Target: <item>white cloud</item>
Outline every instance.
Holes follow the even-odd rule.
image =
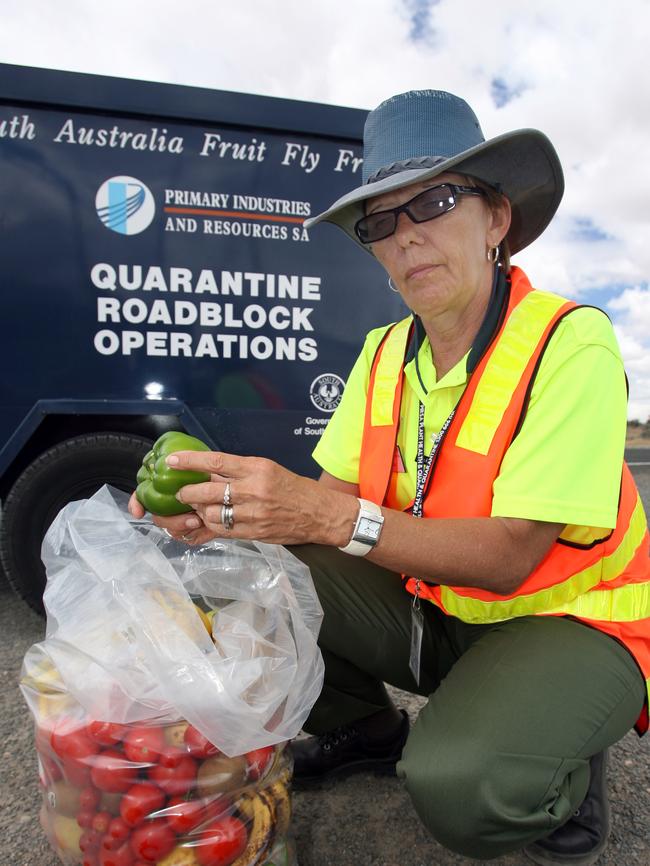
[[[625,290],[617,297],[610,302],[609,306],[614,318],[615,329],[626,363],[626,367],[630,384],[630,398],[629,417],[644,421],[648,418],[650,402],[650,353],[648,349],[648,338],[650,334],[650,287],[647,283],[642,286],[634,286]]]
[[[516,258],[537,285],[596,303],[618,286],[620,306],[611,303],[628,368],[634,367],[632,400],[637,416],[650,414],[650,392],[643,383],[641,366],[650,354],[650,327],[642,333],[633,321],[632,304],[645,302],[632,293],[650,282],[650,172],[646,158],[650,136],[650,76],[646,74],[650,17],[649,0],[549,0],[501,0],[493,5],[480,0],[441,0],[427,5],[426,0],[283,0],[279,3],[257,0],[114,0],[108,5],[82,0],[5,0],[0,38],[0,61],[188,84],[369,108],[393,93],[420,87],[444,88],[465,97],[475,109],[487,137],[515,128],[532,126],[543,130],[555,144],[566,171],[566,194],[553,225],[537,243]],[[500,108],[493,102],[494,81],[519,94]],[[585,225],[605,238],[589,241]],[[426,25],[414,41],[414,21]]]

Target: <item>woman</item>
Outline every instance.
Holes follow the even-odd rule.
[[[340,404],[313,455],[324,471],[318,482],[295,475],[268,460],[216,453],[173,455],[171,465],[212,472],[212,482],[183,488],[178,495],[196,514],[156,521],[174,535],[194,544],[225,535],[295,545],[294,552],[309,564],[325,614],[319,643],[326,663],[325,686],[304,728],[315,736],[293,744],[298,779],[368,767],[391,772],[396,764],[419,814],[437,840],[465,856],[488,859],[522,847],[536,863],[594,863],[606,844],[605,750],[636,724],[640,734],[647,728],[647,689],[650,676],[650,579],[647,524],[630,474],[623,462],[626,403],[625,375],[611,325],[601,312],[534,289],[509,257],[536,239],[550,221],[564,192],[561,168],[552,144],[537,130],[519,130],[485,142],[477,119],[465,101],[441,91],[415,91],[390,98],[369,115],[364,136],[364,183],[306,225],[326,220],[336,223],[382,264],[414,316],[369,334]],[[392,705],[382,682],[430,697],[409,734],[407,717]]]

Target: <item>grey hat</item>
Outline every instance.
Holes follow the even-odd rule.
[[[331,207],[303,223],[307,229],[324,220],[336,224],[367,251],[371,251],[355,234],[354,225],[364,214],[364,202],[369,198],[453,171],[479,179],[503,193],[512,205],[512,221],[507,237],[512,254],[527,246],[543,232],[559,206],[564,190],[563,172],[555,148],[544,134],[535,129],[522,129],[503,134],[486,141],[474,112],[464,100],[444,91],[418,90],[397,95],[383,102],[368,115],[364,130],[364,159],[362,173],[362,185],[338,199]]]

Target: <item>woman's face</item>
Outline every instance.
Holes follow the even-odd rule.
[[[461,313],[472,304],[487,303],[492,282],[492,266],[487,259],[487,250],[502,241],[510,225],[510,208],[506,200],[499,210],[489,209],[484,198],[474,195],[460,195],[454,209],[428,222],[414,223],[405,212],[400,214],[394,234],[373,244],[373,253],[386,270],[408,306],[426,322],[450,312]],[[447,182],[467,186],[467,179],[454,173],[446,173],[431,180],[416,184],[370,199],[366,207],[366,214],[395,207],[406,202],[425,189]]]

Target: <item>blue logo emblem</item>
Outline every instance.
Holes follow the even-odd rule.
[[[117,176],[108,179],[102,184],[97,192],[95,203],[98,216],[104,225],[109,229],[123,235],[135,235],[145,230],[151,223],[155,214],[155,203],[152,193],[143,182],[135,178],[127,176]]]

